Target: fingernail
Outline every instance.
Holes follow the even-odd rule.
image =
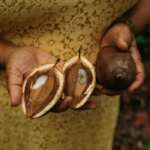
[[[128,46],[127,42],[122,40],[123,41],[121,41],[123,46],[126,48],[128,48]]]
[[[122,39],[120,39],[119,42],[120,43],[122,48],[128,49],[128,43]]]

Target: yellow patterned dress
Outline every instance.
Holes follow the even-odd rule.
[[[67,60],[77,54],[78,47],[82,46],[82,55],[84,55],[94,64],[99,47],[96,40],[110,24],[117,17],[121,15],[135,4],[136,0],[42,0],[0,0],[0,32],[3,37],[19,45],[30,45],[38,47],[48,51],[55,56],[66,61]],[[0,75],[0,150],[111,150],[113,136],[117,118],[119,105],[118,97],[110,97],[106,96],[92,97],[93,101],[97,101],[97,109],[95,110],[81,112],[69,110],[60,114],[50,113],[40,119],[30,120],[24,116],[20,108],[14,109],[10,108],[9,96],[6,89],[6,82],[3,71]]]

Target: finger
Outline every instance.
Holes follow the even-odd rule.
[[[135,46],[135,42],[134,42],[132,47],[131,50],[132,56],[136,65],[137,73],[136,78],[132,85],[129,87],[129,91],[131,92],[135,90],[140,87],[143,83],[145,78],[144,67],[144,66],[141,60],[141,57],[136,45]]]
[[[23,76],[21,72],[13,67],[14,68],[11,68],[7,69],[7,74],[8,82],[7,80],[8,84],[7,82],[8,86],[8,90],[11,98],[11,105],[13,106],[17,106],[21,103],[22,89]]]
[[[127,28],[124,28],[124,32],[119,32],[119,33],[117,37],[117,43],[116,43],[118,48],[122,50],[128,50],[131,45],[132,41],[132,36],[130,32]],[[124,34],[125,33],[127,34]]]
[[[129,43],[126,41],[125,41],[122,37],[118,39],[117,42],[117,47],[122,50],[127,50],[129,46]]]
[[[51,110],[53,112],[62,112],[66,110],[70,107],[72,101],[72,97],[68,96],[69,97],[65,97],[62,101],[61,99]]]
[[[78,110],[86,110],[95,109],[96,107],[96,103],[93,101],[87,101],[86,104],[84,104],[81,108],[75,109]]]
[[[39,64],[47,64],[47,63],[51,64],[55,64],[57,60],[56,58],[46,51],[38,49],[36,49],[36,56]]]

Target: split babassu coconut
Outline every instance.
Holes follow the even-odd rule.
[[[107,46],[109,47],[104,47],[99,53],[97,58],[96,69],[98,82],[106,89],[113,91],[119,91],[127,89],[133,82],[135,80],[136,74],[136,66],[130,52],[128,51],[122,51],[118,48],[115,46]]]
[[[82,107],[85,104],[92,93],[95,87],[96,80],[95,69],[93,65],[83,56],[77,55],[79,56],[76,56],[67,61],[65,65],[64,66],[65,79],[64,94],[66,96],[71,96],[72,98],[72,102],[71,107],[75,109]]]
[[[31,72],[27,77],[23,85],[23,89],[22,106],[25,115],[31,118],[37,118],[43,115],[53,107],[59,100],[62,95],[64,84],[64,77],[62,73],[57,69],[55,64],[48,64],[38,67]]]

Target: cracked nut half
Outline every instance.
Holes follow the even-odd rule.
[[[64,77],[62,73],[56,68],[55,64],[48,64],[41,66],[32,71],[25,80],[23,87],[23,91],[22,106],[23,111],[27,116],[31,118],[35,118],[39,117],[43,115],[53,107],[57,102],[60,98],[62,94],[64,85]]]
[[[96,80],[95,69],[94,67],[85,57],[81,56],[75,56],[65,63],[63,70],[64,70],[65,76],[65,80],[64,95],[67,96],[71,96],[73,99],[71,106],[72,108],[77,109],[84,105],[85,104],[92,93],[95,87]]]

